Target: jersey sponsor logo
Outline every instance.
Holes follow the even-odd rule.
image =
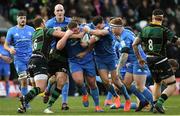
[[[29,31],[28,34],[29,35],[31,36],[32,34],[33,33]]]
[[[108,27],[106,27],[103,29],[107,30],[110,28]]]
[[[23,39],[17,40],[17,42],[28,41],[30,41],[30,39],[24,39],[25,37]]]
[[[15,36],[19,36],[18,32],[17,34],[16,32]]]
[[[138,69],[137,72],[142,72],[142,70],[140,69]]]
[[[123,41],[120,42],[122,47],[126,47],[125,41],[121,40]]]
[[[71,45],[70,43],[71,46],[75,46],[78,42],[79,41],[71,41]]]

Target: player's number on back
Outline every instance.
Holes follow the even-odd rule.
[[[153,48],[153,40],[151,39],[149,39],[148,42],[149,46],[148,44],[149,51],[150,49],[152,52]]]

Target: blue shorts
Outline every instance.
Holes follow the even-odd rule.
[[[130,63],[127,68],[127,72],[138,75],[148,75],[148,74],[150,71],[147,65],[145,63],[144,67],[142,67],[137,63],[139,62],[134,62],[136,63]]]
[[[68,59],[70,71],[72,73],[76,72],[81,71],[86,75],[91,77],[95,77],[96,75],[96,73],[95,64],[93,60],[90,60],[90,61],[83,64],[69,60]]]
[[[6,63],[8,64],[3,63],[1,64],[0,65],[0,76],[9,77],[10,75],[10,64]]]
[[[112,55],[104,57],[95,56],[95,62],[98,70],[103,69],[110,71],[112,71],[116,69],[116,67],[117,61],[116,61],[114,56]]]
[[[22,72],[27,71],[28,67],[28,62],[30,61],[27,61],[15,60],[14,63],[16,70],[18,74]]]

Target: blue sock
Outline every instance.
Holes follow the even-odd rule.
[[[118,95],[115,90],[112,84],[108,87],[108,91],[112,93],[111,94],[115,97],[119,96]]]
[[[28,91],[27,87],[21,87],[21,92],[24,97],[28,92]],[[29,102],[27,105],[26,103],[26,108],[29,108],[30,107]]]
[[[66,82],[62,89],[62,103],[67,103],[69,90],[69,81],[67,84]]]
[[[54,83],[52,83],[48,82],[48,84],[46,88],[46,91],[50,92],[51,88]]]
[[[9,81],[7,81],[5,86],[6,92],[6,96],[9,96],[9,90],[10,86],[9,85]]]
[[[145,102],[146,99],[145,98],[141,92],[137,90],[136,86],[132,84],[129,90],[137,97],[140,101]]]
[[[108,93],[106,97],[106,100],[111,100],[113,96],[111,93],[111,92],[108,91]]]
[[[132,102],[131,105],[131,109],[136,109],[137,107],[136,103]],[[120,106],[120,108],[124,108],[124,104],[123,102]]]
[[[97,106],[99,106],[99,92],[98,88],[94,88],[96,89],[90,89],[90,92],[92,97],[94,101],[94,105]]]
[[[28,92],[28,91],[27,87],[21,87],[21,92],[24,97]]]
[[[85,83],[84,83],[81,89],[82,90],[82,94],[85,95],[87,95],[87,89]]]
[[[130,97],[125,86],[126,85],[122,85],[122,87],[120,88],[123,95],[124,95],[125,99],[125,100],[129,100],[130,98]]]
[[[82,94],[83,95],[87,95],[87,91],[85,83],[84,82],[82,86],[78,86],[79,89]]]
[[[142,93],[147,100],[151,103],[152,106],[153,104],[153,98],[152,94],[149,89],[145,88],[143,92]]]

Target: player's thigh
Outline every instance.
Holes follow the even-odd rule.
[[[127,88],[128,87],[129,88],[130,87],[132,82],[133,82],[133,74],[128,72],[126,72],[124,78],[124,80],[123,81]]]
[[[76,84],[81,85],[84,83],[84,79],[83,72],[81,71],[77,71],[72,73],[72,77]]]
[[[109,73],[108,70],[104,69],[99,69],[98,71],[99,75],[104,83],[107,84],[111,83],[110,82],[108,76]]]
[[[57,83],[57,87],[62,88],[64,84],[65,84],[68,77],[67,73],[63,72],[56,72],[56,77]]]
[[[174,75],[170,76],[170,77],[163,80],[161,81],[167,85],[171,84],[172,82],[172,84],[175,83],[176,83],[175,75]]]
[[[133,74],[133,78],[138,89],[143,90],[145,87],[146,79],[146,75],[141,75]]]
[[[115,85],[118,84],[122,85],[123,84],[119,77],[117,76],[116,71],[117,70],[113,70],[110,72],[112,80]]]
[[[80,84],[81,85],[83,83],[84,79],[83,75],[83,71],[80,65],[76,62],[69,62],[69,66],[71,74],[73,79],[76,83],[76,84]]]
[[[96,88],[97,87],[96,82],[96,77],[94,76],[87,76],[86,79],[88,84],[91,89],[94,88]]]
[[[42,93],[44,91],[47,85],[47,83],[48,75],[46,74],[37,74],[39,75],[35,75],[34,78],[35,83],[36,87],[39,87]]]
[[[28,62],[19,60],[15,60],[14,62],[15,68],[18,74],[27,70],[28,68]]]
[[[82,64],[81,65],[82,69],[83,67],[83,72],[86,76],[87,77],[95,77],[96,75],[96,71],[95,64],[93,60],[90,61],[86,63]]]
[[[165,58],[161,60],[155,64],[155,68],[156,68],[158,72],[159,70],[159,77],[157,77],[162,79],[160,80],[165,80],[165,79],[173,77],[174,74],[171,66],[169,63],[167,58]]]

